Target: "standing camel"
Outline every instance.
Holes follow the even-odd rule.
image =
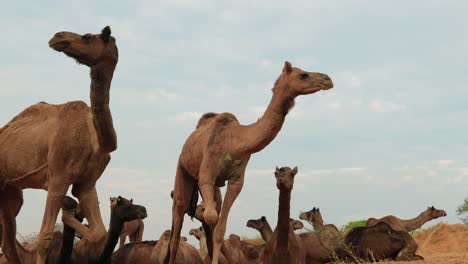
[[[271,239],[266,243],[264,251],[263,260],[263,264],[305,264],[306,257],[303,244],[301,240],[294,232],[290,219],[290,206],[291,194],[294,183],[294,178],[297,173],[297,167],[291,169],[288,167],[283,167],[279,169],[277,167],[275,173],[276,181],[276,185],[279,191],[279,200],[277,225]]]
[[[110,27],[106,26],[100,34],[86,34],[82,35],[70,32],[58,32],[49,42],[49,46],[55,50],[62,53],[91,68],[91,107],[82,101],[77,101],[56,105],[42,102],[28,107],[0,129],[0,215],[3,228],[3,251],[11,263],[21,263],[15,246],[16,216],[22,205],[22,190],[28,188],[47,190],[47,200],[39,237],[37,263],[44,263],[53,233],[53,230],[62,201],[70,186],[73,185],[72,194],[79,199],[82,210],[90,226],[90,231],[77,221],[72,226],[91,242],[96,243],[105,238],[105,228],[102,222],[95,185],[110,160],[110,155],[117,147],[117,139],[109,106],[109,92],[113,75],[118,59],[118,52],[115,40],[111,35]]]
[[[136,219],[134,220],[125,222],[119,238],[119,248],[123,247],[124,243],[125,245],[126,238],[128,235],[130,243],[141,242],[142,240],[144,228],[144,223],[142,219]],[[111,204],[111,208],[115,205],[117,200],[118,200],[118,197],[110,197]]]
[[[283,70],[273,87],[273,96],[263,116],[255,123],[248,125],[241,125],[232,113],[209,113],[202,116],[198,123],[196,130],[189,136],[184,145],[178,161],[174,187],[172,214],[172,229],[166,262],[173,264],[177,253],[184,214],[187,213],[193,217],[196,209],[199,189],[205,204],[204,219],[212,230],[206,230],[208,250],[213,263],[218,263],[219,252],[223,242],[229,212],[233,204],[243,187],[245,170],[251,155],[264,149],[276,136],[284,123],[286,115],[293,106],[295,97],[333,88],[333,81],[326,74],[307,72],[292,66],[289,62],[285,62]],[[223,202],[219,188],[225,185],[227,180],[227,189]]]

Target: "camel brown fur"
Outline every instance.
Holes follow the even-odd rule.
[[[253,228],[259,231],[263,240],[266,242],[272,237],[273,233],[273,231],[270,226],[265,216],[260,217],[262,218],[256,219],[252,219],[248,220],[246,226],[252,228]],[[293,229],[294,230],[298,230],[304,228],[304,227],[303,223],[298,220],[297,220],[290,218],[290,223]]]
[[[342,248],[343,240],[340,232],[334,224],[327,224],[325,225],[319,208],[314,208],[311,210],[306,212],[302,212],[299,217],[301,220],[305,220],[313,225],[315,232],[311,232],[300,234],[306,253],[306,263],[327,263],[331,260],[332,253]]]
[[[175,264],[197,264],[202,263],[202,259],[197,250],[193,246],[188,243],[181,241],[180,246],[180,250],[178,253]],[[152,262],[150,263],[163,263],[166,256],[167,249],[169,246],[169,241],[171,233],[171,230],[166,230],[161,236],[156,244],[153,249],[150,258]]]
[[[415,254],[417,249],[417,245],[407,231],[395,231],[390,225],[385,222],[380,222],[375,225],[368,227],[358,227],[351,230],[345,238],[344,245],[345,243],[344,253],[339,251],[337,255],[344,260],[352,260],[356,257],[366,260],[378,260],[387,259],[387,258],[399,261],[422,260],[423,258]],[[351,252],[354,256],[349,256]]]
[[[419,228],[427,222],[434,219],[441,217],[447,216],[445,211],[434,208],[434,206],[430,206],[424,211],[416,217],[412,219],[404,220],[392,215],[385,216],[379,219],[373,218],[369,218],[367,221],[366,226],[373,226],[380,222],[385,222],[391,226],[393,230],[398,231],[404,231],[409,232],[415,230]]]
[[[39,103],[29,107],[15,117],[0,130],[0,192],[0,196],[12,191],[16,194],[9,197],[7,204],[4,199],[0,200],[0,213],[4,231],[3,238],[3,250],[8,259],[15,263],[21,263],[15,245],[14,238],[16,231],[15,210],[11,211],[8,207],[20,207],[22,188],[44,189],[48,191],[46,206],[39,237],[37,263],[44,263],[61,203],[69,187],[73,184],[72,194],[79,198],[81,207],[91,227],[89,231],[75,222],[74,226],[80,230],[90,242],[97,243],[105,238],[105,230],[99,210],[95,185],[110,160],[110,154],[118,147],[109,106],[109,92],[113,75],[118,59],[118,51],[109,27],[105,27],[100,34],[88,34],[82,35],[70,32],[58,32],[49,42],[49,46],[56,50],[91,68],[91,108],[81,101],[56,105],[44,103]]]
[[[280,130],[287,114],[294,104],[295,97],[333,88],[333,83],[326,74],[307,72],[293,66],[286,61],[282,73],[275,83],[273,90],[273,96],[264,115],[256,122],[250,125],[241,125],[233,114],[228,113],[204,115],[198,124],[198,128],[189,136],[184,145],[178,161],[174,189],[172,227],[173,231],[170,240],[170,246],[168,250],[169,263],[174,263],[177,252],[184,214],[194,215],[197,203],[199,189],[206,206],[204,217],[207,224],[214,230],[212,236],[207,235],[207,244],[213,241],[212,254],[212,262],[217,263],[220,249],[223,242],[229,212],[233,204],[243,187],[245,170],[251,155],[264,149],[276,136]],[[219,190],[228,181],[225,197],[222,202]]]
[[[133,200],[129,200],[119,196],[117,199],[115,206],[111,207],[111,215],[109,227],[106,237],[106,239],[97,245],[93,243],[89,243],[89,241],[84,238],[74,245],[73,252],[71,259],[68,263],[110,263],[112,253],[118,241],[119,236],[125,222],[134,220],[135,219],[142,219],[147,217],[146,208],[142,206],[133,204]],[[63,223],[68,225],[69,218],[65,218]]]
[[[121,248],[125,243],[126,237],[129,237],[130,242],[132,243],[137,242],[141,242],[142,240],[144,228],[144,223],[142,219],[136,219],[131,221],[125,222],[121,233],[119,239],[119,248]],[[115,203],[118,197],[111,197],[110,199],[111,203],[111,208]]]
[[[272,237],[265,246],[264,254],[263,258],[264,264],[276,263],[289,264],[294,264],[305,263],[305,254],[302,242],[300,238],[296,236],[290,222],[290,206],[291,194],[294,183],[294,178],[297,173],[297,166],[293,169],[287,167],[283,167],[279,169],[277,167],[275,173],[276,181],[276,185],[279,191],[279,199],[278,222]]]

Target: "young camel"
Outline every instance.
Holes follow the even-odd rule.
[[[401,231],[410,232],[419,228],[427,222],[434,219],[447,216],[445,211],[434,208],[434,206],[430,206],[424,211],[416,217],[412,219],[404,220],[392,215],[385,216],[379,219],[373,218],[369,218],[366,223],[366,226],[373,226],[380,222],[385,222],[391,226],[393,230],[397,231]]]
[[[142,219],[136,219],[131,221],[125,222],[121,233],[119,239],[119,248],[121,248],[125,243],[126,237],[128,236],[131,244],[132,243],[137,242],[141,242],[142,240],[144,228],[144,223]],[[118,198],[116,197],[110,197],[111,207],[112,208],[115,204]]]
[[[270,226],[265,216],[260,217],[262,218],[256,219],[252,219],[248,220],[246,226],[255,229],[259,231],[263,240],[267,243],[269,241],[273,234],[272,228]],[[303,223],[297,220],[290,218],[290,223],[294,231],[297,230],[304,228],[304,227]]]
[[[282,264],[296,264],[305,263],[305,252],[302,242],[299,237],[295,235],[290,223],[290,206],[291,192],[293,188],[294,178],[297,173],[297,167],[291,169],[288,167],[283,167],[279,169],[277,167],[275,173],[276,181],[276,185],[280,192],[279,197],[278,223],[272,236],[265,246],[263,260],[265,264],[275,263]]]
[[[175,262],[184,215],[187,211],[193,217],[197,203],[199,189],[206,206],[204,217],[206,222],[214,232],[210,236],[211,230],[207,230],[207,245],[213,243],[213,247],[208,248],[212,263],[217,263],[221,246],[223,242],[227,220],[230,209],[243,187],[245,170],[251,155],[264,149],[276,136],[284,123],[286,115],[293,106],[295,97],[333,88],[332,80],[326,74],[307,72],[293,66],[286,61],[282,73],[275,83],[273,90],[273,96],[263,117],[251,125],[241,125],[233,114],[229,113],[216,114],[209,113],[202,116],[195,131],[189,136],[184,145],[178,161],[174,187],[172,230],[168,252],[166,261],[172,264]],[[226,181],[228,182],[224,201],[221,201],[220,187],[224,186]]]
[[[21,263],[15,244],[16,226],[16,216],[22,204],[22,190],[30,188],[47,190],[47,200],[39,237],[37,263],[44,263],[48,250],[59,210],[69,186],[73,184],[72,194],[79,198],[82,210],[92,229],[88,230],[77,221],[72,224],[92,243],[98,243],[105,238],[105,229],[100,215],[95,185],[110,160],[110,155],[117,147],[117,139],[109,106],[109,92],[113,75],[118,59],[118,50],[109,27],[105,27],[100,34],[88,34],[82,35],[70,32],[58,32],[49,42],[49,46],[55,50],[62,53],[91,68],[91,108],[83,100],[56,105],[41,102],[29,107],[15,117],[0,130],[0,193],[0,214],[3,227],[2,250],[11,263]]]

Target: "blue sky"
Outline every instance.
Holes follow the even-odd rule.
[[[468,37],[466,33],[468,3],[460,1],[373,1],[369,0],[275,1],[166,1],[45,1],[29,3],[12,2],[0,11],[0,26],[3,34],[0,52],[0,125],[4,124],[24,108],[37,102],[61,103],[74,100],[89,101],[89,77],[88,68],[47,47],[47,42],[55,32],[66,30],[81,33],[96,33],[109,24],[117,41],[120,56],[111,91],[111,107],[120,145],[98,185],[104,222],[108,223],[108,197],[118,195],[134,198],[135,202],[147,206],[149,213],[145,229],[145,239],[157,239],[164,230],[170,227],[171,203],[169,193],[172,188],[176,164],[181,147],[203,112],[234,112],[242,123],[251,123],[260,117],[271,96],[271,88],[286,59],[301,69],[328,73],[334,81],[335,89],[298,98],[279,135],[265,150],[253,156],[248,166],[244,188],[230,213],[227,232],[251,236],[258,234],[244,226],[247,220],[265,215],[273,226],[276,221],[278,193],[273,175],[275,166],[299,166],[291,204],[291,215],[297,217],[300,212],[319,206],[326,222],[341,225],[350,220],[394,214],[404,217],[414,217],[430,205],[447,210],[448,216],[440,221],[459,222],[454,210],[468,194],[468,145],[466,132],[468,128],[467,83]],[[25,190],[25,205],[18,218],[18,231],[25,234],[39,231],[46,195],[45,191]],[[184,233],[199,225],[186,218]]]

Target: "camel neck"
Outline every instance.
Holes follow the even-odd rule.
[[[415,230],[419,228],[427,222],[433,219],[428,215],[423,212],[416,217],[412,219],[405,220],[401,220],[402,223],[407,232],[409,232]]]
[[[280,190],[279,201],[278,220],[276,229],[278,234],[277,241],[277,250],[287,250],[289,243],[290,219],[290,206],[291,190],[286,191]]]
[[[101,254],[99,261],[99,263],[103,264],[104,263],[110,263],[110,258],[113,252],[118,241],[118,240],[123,228],[124,222],[119,219],[114,215],[114,211],[111,214],[111,221],[106,240],[105,246]]]
[[[319,218],[321,219],[314,219],[316,220],[312,222],[314,229],[317,231],[324,229],[325,225],[324,224],[323,219]]]
[[[261,234],[262,238],[265,242],[268,242],[272,236],[273,235],[273,231],[272,231],[271,227],[267,221],[264,226],[259,230]]]
[[[255,153],[260,151],[266,147],[269,143],[273,141],[281,129],[287,114],[290,108],[294,103],[293,98],[282,95],[280,92],[274,92],[271,100],[263,116],[256,122],[245,127],[244,133],[245,143],[245,152],[250,153]],[[277,88],[273,90],[279,91],[283,89]]]
[[[204,235],[200,237],[200,254],[204,256],[201,257],[204,257],[208,255],[208,251],[207,247],[206,236],[204,236]]]
[[[111,63],[102,63],[92,67],[91,68],[91,87],[90,91],[91,109],[93,117],[93,121],[97,134],[100,149],[104,152],[110,153],[117,148],[117,142],[116,133],[113,124],[112,117],[109,106],[109,94],[114,71],[116,65]]]

